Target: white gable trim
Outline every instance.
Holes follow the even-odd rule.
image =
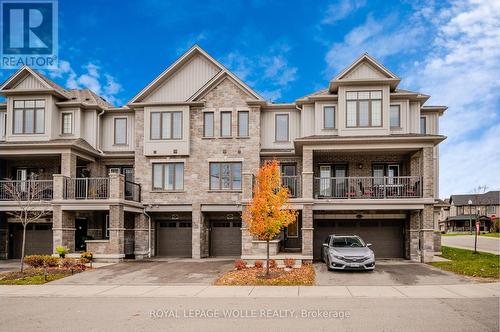
[[[36,78],[43,86],[50,90],[54,90],[52,86],[51,86],[44,80],[34,71],[29,67],[27,66],[23,66],[6,81],[0,88],[1,91],[11,88],[11,85],[15,85],[21,81],[24,77],[22,75],[27,73],[28,75],[30,74]]]
[[[369,54],[365,53],[360,56],[357,60],[350,65],[339,73],[332,81],[342,80],[350,73],[361,63],[365,61],[377,70],[379,71],[389,79],[400,79],[393,73],[388,69],[373,58]]]

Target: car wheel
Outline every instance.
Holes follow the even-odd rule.
[[[330,266],[330,263],[328,258],[325,259],[326,266],[328,271],[332,271],[333,270]]]

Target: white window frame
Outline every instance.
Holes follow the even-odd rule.
[[[73,112],[62,112],[61,115],[61,134],[64,135],[69,135],[73,134]],[[65,117],[69,115],[70,117],[70,130],[69,132],[65,132],[64,128],[65,122],[64,123]]]
[[[14,99],[12,105],[13,109],[12,110],[12,135],[39,135],[45,133],[45,121],[46,103],[45,99]],[[33,132],[26,132],[26,110],[33,110]],[[22,111],[22,128],[21,132],[16,132],[16,111]],[[37,131],[37,117],[38,119],[37,111],[42,111],[41,120],[42,118],[42,131]],[[33,108],[26,107],[26,102],[33,102],[34,104]],[[23,107],[16,107],[16,103],[23,102]],[[43,102],[43,106],[37,106],[37,102]]]
[[[220,112],[220,137],[232,137],[232,113],[234,112],[227,110],[223,110],[221,111]],[[225,127],[224,126],[224,115],[229,115],[229,125],[228,130],[229,128],[229,134],[225,134],[224,131]]]
[[[206,138],[213,138],[215,135],[215,112],[213,111],[207,111],[203,112],[203,137]],[[207,122],[208,124],[206,117],[207,115],[211,115],[212,118],[210,122],[211,122],[211,124],[212,130],[211,135],[207,135]]]
[[[153,191],[179,192],[184,191],[185,166],[185,162],[179,162],[158,162],[152,164],[152,179],[151,186]],[[173,188],[171,189],[167,188],[166,183],[166,167],[170,166],[172,164],[173,174]],[[162,187],[155,187],[155,166],[159,165],[161,166],[161,179]],[[181,187],[177,189],[177,181],[176,166],[178,165],[182,165],[182,176]]]
[[[150,139],[154,141],[163,140],[183,140],[183,111],[152,111],[149,116],[150,130]],[[153,114],[159,114],[159,137],[153,137]],[[180,114],[180,122],[179,126],[180,130],[180,137],[174,137],[174,129],[175,125],[174,120],[174,114]],[[163,137],[164,131],[163,129],[165,125],[169,125],[170,131],[168,137]],[[170,114],[170,120],[168,124],[164,124],[164,114],[168,113]]]
[[[323,108],[323,129],[328,130],[336,129],[336,106],[334,105],[324,105]],[[332,125],[331,127],[326,125],[326,109],[329,108],[333,109],[332,119],[333,123],[333,127]]]
[[[402,127],[402,115],[401,104],[391,104],[389,108],[389,124],[391,129],[401,129]],[[398,109],[398,122],[399,122],[397,126],[393,126],[391,123],[392,115],[392,109],[393,107],[397,107]]]
[[[345,99],[346,97],[346,128],[379,128],[383,127],[383,90],[351,90],[346,92]],[[361,110],[360,105],[361,102],[368,102],[368,125],[361,126],[360,123],[361,116],[360,114]],[[373,106],[375,101],[380,101],[380,125],[373,125]],[[349,104],[355,103],[355,125],[349,125],[348,116]],[[380,98],[371,97],[373,93],[380,93]],[[367,93],[370,95],[368,98],[360,97],[360,94],[364,94]],[[350,94],[355,94],[355,97],[349,97]]]
[[[232,161],[210,161],[209,164],[209,189],[212,191],[242,191],[242,173],[243,171],[242,162]],[[230,164],[230,188],[222,188],[222,179],[221,172],[223,164]],[[212,187],[212,165],[218,165],[218,172],[219,184],[216,188]],[[240,169],[239,179],[240,187],[238,188],[234,187],[235,174],[234,167],[235,165],[239,165]]]
[[[128,143],[128,118],[126,117],[114,117],[113,120],[113,129],[114,135],[113,139],[114,145],[127,145]],[[124,135],[124,142],[117,142],[117,121],[120,121],[118,120],[123,120],[125,121],[125,125],[124,130],[125,130]]]
[[[250,114],[249,110],[238,110],[237,113],[237,117],[238,133],[238,137],[249,137],[250,123]],[[247,118],[246,123],[246,135],[242,135],[241,130],[241,126],[240,115],[244,115],[242,114],[246,114]]]
[[[275,116],[274,121],[275,119],[275,142],[289,142],[290,140],[290,114],[288,113],[276,113]],[[278,117],[280,117],[281,116],[285,116],[287,120],[286,133],[286,139],[282,140],[283,139],[278,139]]]

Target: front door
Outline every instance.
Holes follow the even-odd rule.
[[[347,191],[351,188],[347,188],[347,178],[346,180],[347,172],[347,167],[344,165],[335,165],[334,168],[334,182],[335,197],[345,197]]]
[[[330,197],[332,193],[331,180],[331,166],[327,165],[322,165],[324,166],[320,166],[320,181],[319,185],[320,189],[320,196],[326,197]]]
[[[301,231],[302,227],[301,222],[301,217],[299,214],[295,223],[291,224],[287,227],[285,227],[284,232],[284,251],[301,251],[302,242],[301,239]]]
[[[87,219],[85,218],[78,218],[76,219],[75,220],[75,228],[76,226],[75,235],[75,249],[77,252],[86,251],[86,245],[85,241],[87,238]]]

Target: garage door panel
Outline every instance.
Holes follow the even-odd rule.
[[[160,222],[158,230],[158,255],[161,256],[184,257],[192,257],[192,227],[191,222],[183,221],[185,222]]]
[[[404,257],[404,241],[403,230],[404,220],[364,220],[360,221],[338,221],[334,222],[320,221],[315,221],[314,236],[314,258],[321,258],[321,246],[327,236],[331,234],[347,234],[358,235],[367,243],[371,243],[374,252],[377,258],[400,258]]]
[[[52,224],[32,224],[27,226],[26,235],[25,255],[48,255],[52,254],[53,248],[53,241]],[[23,230],[22,225],[14,225],[10,233],[12,235],[10,239],[12,242],[12,249],[11,258],[16,259],[21,258],[22,252],[22,244]]]
[[[211,223],[210,246],[210,256],[241,256],[241,222],[219,222],[215,221]]]

